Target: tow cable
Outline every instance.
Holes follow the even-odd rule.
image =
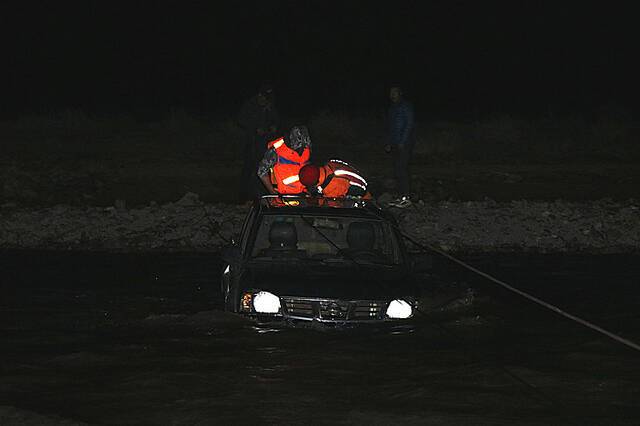
[[[376,215],[384,220],[397,230],[401,235],[426,253],[430,252],[434,252],[485,278],[522,297],[554,312],[564,317],[599,333],[628,347],[640,352],[640,345],[632,341],[603,328],[591,322],[565,311],[554,305],[538,298],[490,275],[470,265],[448,253],[436,247],[426,243],[420,243],[401,230],[398,225],[379,215]]]
[[[516,288],[474,267],[446,252],[436,247],[429,244],[422,244],[402,231],[399,226],[389,220],[376,212],[372,212],[378,217],[397,230],[401,236],[409,241],[426,253],[432,252],[440,255],[465,268],[491,281],[516,294],[557,313],[588,328],[600,333],[633,349],[640,351],[640,345],[633,342],[579,317],[564,311],[558,307]],[[566,405],[536,387],[503,365],[499,364],[494,366],[539,399],[549,403],[553,406],[562,409],[567,409]],[[456,340],[464,346],[466,351],[470,353],[467,343],[458,335],[432,319],[428,313],[421,310],[417,310],[422,316],[443,332]],[[573,418],[567,417],[564,419],[569,423],[574,424]]]

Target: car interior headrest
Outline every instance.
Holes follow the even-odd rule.
[[[271,226],[269,232],[269,240],[271,248],[282,249],[296,249],[298,240],[297,231],[295,224],[287,222],[274,222]]]
[[[347,243],[351,249],[362,250],[372,250],[375,242],[375,234],[373,225],[368,222],[352,222],[349,226],[347,233]]]

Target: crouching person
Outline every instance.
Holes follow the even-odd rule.
[[[299,174],[301,183],[309,194],[331,198],[359,197],[370,200],[371,196],[367,189],[367,182],[359,171],[353,166],[344,161],[337,159],[331,159],[326,164],[319,166],[309,164],[301,168]]]
[[[303,193],[305,189],[299,178],[299,172],[302,167],[308,164],[311,156],[311,141],[308,130],[305,126],[296,126],[291,129],[289,135],[272,141],[267,144],[267,150],[259,164],[257,173],[269,194],[298,194]]]

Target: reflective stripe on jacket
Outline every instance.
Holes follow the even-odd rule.
[[[329,197],[342,198],[348,195],[359,194],[367,195],[367,182],[356,168],[341,160],[333,159],[320,168],[320,175],[318,191],[322,193],[324,197]]]
[[[272,176],[278,192],[281,194],[298,194],[304,192],[304,187],[299,181],[299,171],[302,166],[308,164],[310,157],[310,150],[307,146],[303,152],[299,154],[287,146],[283,137],[268,143],[268,148],[274,148],[277,155],[277,159],[275,164],[272,169]]]

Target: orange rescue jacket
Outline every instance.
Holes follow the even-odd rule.
[[[268,143],[267,147],[275,149],[277,156],[276,164],[272,167],[272,180],[277,189],[278,193],[283,194],[298,194],[304,192],[304,187],[299,180],[299,172],[300,168],[308,163],[310,158],[310,151],[309,147],[305,147],[304,151],[300,154],[288,147],[285,142],[283,137]]]
[[[362,198],[372,198],[367,189],[367,182],[356,168],[341,160],[333,159],[328,161],[326,165],[320,167],[320,173],[318,190],[326,197],[337,198],[343,198],[348,195],[357,194],[363,194]]]

